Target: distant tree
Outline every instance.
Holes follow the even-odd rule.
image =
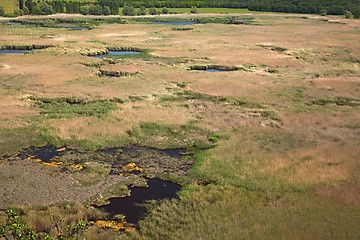
[[[352,15],[353,13],[354,18],[360,18],[360,6],[355,6],[351,9]]]
[[[80,13],[84,15],[88,15],[89,13],[89,6],[84,5],[86,6],[81,6],[80,11]]]
[[[132,6],[128,6],[127,4],[125,4],[122,11],[122,14],[126,16],[134,16],[136,15],[135,10],[136,9]]]
[[[33,2],[33,0],[26,0],[25,5],[28,9],[30,14],[33,14],[34,12],[34,8],[36,4],[37,3]]]
[[[192,6],[190,12],[190,13],[195,14],[197,13],[197,7],[196,6]]]
[[[23,10],[25,15],[29,14],[30,13],[28,8],[25,6],[24,6]]]
[[[319,14],[322,16],[327,16],[327,10],[325,9],[320,9]]]
[[[94,15],[101,15],[103,14],[103,10],[101,6],[99,5],[91,5],[89,8],[89,14]]]
[[[25,0],[20,0],[18,1],[19,9],[23,9],[25,5]]]
[[[146,8],[143,6],[141,6],[138,12],[138,15],[146,15]]]
[[[4,16],[5,15],[5,11],[4,11],[3,7],[0,7],[0,16]]]
[[[103,9],[103,15],[110,15],[111,14],[111,10],[109,6],[104,6]]]
[[[38,3],[38,6],[40,10],[40,13],[38,14],[43,15],[48,15],[53,13],[53,9],[52,8],[47,2],[42,1]]]
[[[149,14],[152,15],[156,15],[157,13],[156,8],[153,7],[149,9]]]
[[[41,1],[39,2],[33,2],[32,7],[32,11],[30,11],[30,13],[36,15],[48,15],[53,13],[53,9],[52,8],[47,2]],[[30,8],[28,9],[30,10]]]
[[[165,6],[162,10],[163,15],[164,14],[168,14],[169,12],[169,11]]]

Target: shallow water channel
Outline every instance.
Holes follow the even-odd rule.
[[[6,50],[0,50],[0,55],[5,54],[23,54],[31,52],[31,50],[14,50],[10,49],[12,50],[4,49]]]
[[[116,56],[133,55],[137,55],[141,54],[141,52],[135,51],[108,51],[108,53],[104,54],[103,54],[92,56],[90,57],[98,58],[102,58],[107,56],[111,57],[112,56]]]
[[[188,21],[181,21],[167,22],[155,21],[157,22],[152,22],[152,24],[167,25],[173,25],[177,26],[186,25],[191,25],[196,24],[196,22]]]

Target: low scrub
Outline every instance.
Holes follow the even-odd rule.
[[[319,105],[323,106],[331,104],[331,105],[344,106],[360,106],[360,101],[359,99],[344,97],[338,97],[334,98],[326,98],[314,100],[309,103],[312,105]]]
[[[90,100],[73,97],[53,98],[38,98],[34,97],[31,99],[35,100],[37,105],[42,109],[40,113],[45,115],[50,118],[69,118],[79,116],[94,116],[99,117],[107,113],[112,110],[116,109],[115,103],[122,102],[122,99],[114,99],[106,100],[108,99]]]
[[[53,47],[53,45],[42,45],[35,44],[31,45],[10,45],[0,46],[0,50],[32,50],[43,49],[51,47]]]
[[[239,70],[239,68],[235,66],[230,66],[214,65],[194,65],[190,67],[190,70],[200,70],[205,71],[211,69],[222,71],[234,71]]]

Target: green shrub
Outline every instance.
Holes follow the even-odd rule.
[[[327,10],[325,9],[321,9],[319,12],[320,15],[323,16],[327,16]]]
[[[104,6],[103,9],[103,15],[110,15],[111,14],[111,10],[108,6]]]
[[[141,6],[138,12],[138,15],[146,15],[146,9],[143,5],[142,8]]]
[[[149,9],[149,14],[152,15],[156,15],[157,13],[156,9],[153,7]]]
[[[190,12],[190,13],[195,14],[197,13],[197,7],[196,6],[192,6]]]
[[[162,10],[163,15],[164,14],[168,14],[169,12],[169,11],[165,6]]]
[[[353,19],[354,17],[352,13],[350,11],[346,10],[345,9],[344,14],[347,19]]]
[[[5,212],[7,216],[5,224],[0,228],[0,236],[5,238],[3,239],[16,239],[29,240],[33,240],[37,239],[37,235],[34,232],[30,231],[29,227],[27,223],[22,221],[14,210],[10,209],[9,209],[5,211]]]
[[[136,9],[132,6],[128,6],[127,4],[125,4],[122,10],[122,14],[125,16],[134,16],[136,15],[135,10]]]
[[[89,7],[89,14],[94,15],[101,15],[103,14],[103,10],[101,6],[99,5],[93,5]]]
[[[80,9],[80,13],[84,15],[88,15],[89,13],[89,6],[81,6]]]

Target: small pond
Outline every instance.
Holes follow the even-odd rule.
[[[178,148],[176,149],[168,149],[160,150],[160,152],[161,152],[168,155],[172,157],[179,158],[187,153],[187,150],[184,148]]]
[[[19,157],[24,159],[28,157],[33,157],[37,159],[39,159],[43,162],[50,162],[56,157],[62,155],[62,152],[66,149],[64,148],[57,148],[51,145],[47,145],[40,147],[36,147],[32,146],[26,149],[25,149],[18,154]]]
[[[23,24],[19,22],[10,21],[6,24],[14,26],[19,26],[23,25]]]
[[[204,71],[206,72],[212,72],[210,73],[219,72],[225,72],[225,70],[213,69],[214,68],[209,68]]]
[[[31,50],[14,50],[10,49],[12,50],[4,49],[6,50],[0,50],[0,55],[5,54],[23,54],[31,52]]]
[[[76,30],[81,31],[91,30],[89,28],[85,27],[74,27],[69,29],[71,30],[78,31]]]
[[[133,55],[137,55],[141,54],[141,52],[135,51],[108,51],[108,53],[107,54],[103,54],[92,56],[90,57],[98,58],[102,58],[108,56],[116,56]]]
[[[180,185],[175,183],[154,178],[154,179],[147,179],[148,186],[147,188],[139,187],[130,187],[131,193],[130,197],[114,198],[109,198],[110,204],[103,206],[97,208],[106,212],[112,217],[118,214],[126,215],[126,220],[128,223],[137,224],[139,220],[143,219],[145,216],[146,210],[143,205],[146,201],[153,200],[172,199],[177,197],[177,193],[180,189]]]
[[[181,26],[182,25],[190,25],[197,24],[196,22],[190,21],[181,21],[167,22],[155,21],[157,22],[152,22],[152,24],[167,25]]]

